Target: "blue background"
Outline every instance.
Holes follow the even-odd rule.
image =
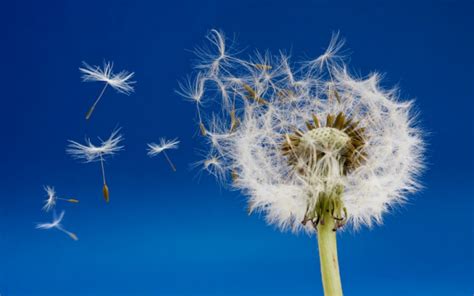
[[[204,43],[204,36],[214,27],[237,39],[238,48],[291,51],[296,60],[316,56],[324,50],[333,30],[340,30],[351,53],[351,67],[362,76],[376,69],[385,72],[385,86],[399,85],[404,98],[417,97],[417,106],[429,145],[427,153],[427,171],[422,178],[425,189],[411,198],[409,203],[385,216],[385,226],[339,234],[339,252],[345,295],[473,295],[473,120],[473,68],[472,1],[389,1],[385,2],[353,1],[125,1],[102,1],[4,1],[0,10],[1,45],[0,80],[1,89],[0,248],[0,295],[5,296],[28,295],[322,295],[316,239],[300,234],[281,233],[257,215],[247,217],[244,197],[220,186],[210,177],[188,167],[200,158],[196,151],[204,146],[196,133],[194,105],[176,95],[177,81],[192,72],[193,48]],[[102,198],[99,164],[80,164],[65,154],[66,140],[108,135],[118,125],[123,127],[126,149],[106,164],[112,203],[106,205]],[[84,120],[84,114],[100,90],[101,83],[81,83],[78,67],[83,60],[91,64],[101,64],[104,59],[114,61],[117,69],[136,71],[136,92],[129,97],[108,90],[89,123]],[[57,231],[34,230],[35,223],[50,220],[51,216],[42,212],[43,185],[54,185],[60,195],[72,195],[80,199],[79,205],[59,204],[66,212],[64,226],[78,234],[80,240],[76,242]],[[145,155],[145,144],[162,136],[181,138],[180,149],[169,153],[179,170],[173,174],[162,157],[150,159]]]

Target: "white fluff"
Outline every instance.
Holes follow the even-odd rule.
[[[51,209],[55,207],[57,200],[56,192],[55,191],[54,187],[49,186],[45,186],[44,189],[45,190],[47,194],[47,198],[44,202],[44,205],[42,209],[47,212],[51,210]]]
[[[63,211],[62,211],[59,216],[60,217],[56,216],[56,213],[53,213],[53,221],[49,223],[38,223],[36,226],[37,229],[41,229],[45,230],[52,229],[56,229],[68,235],[72,239],[77,241],[78,239],[77,235],[76,234],[65,229],[61,223],[64,217],[65,212]]]
[[[338,53],[343,43],[334,35],[326,52],[314,60],[292,68],[288,57],[282,54],[278,56],[260,55],[243,60],[225,52],[224,37],[217,30],[212,30],[209,38],[212,44],[217,46],[217,54],[199,51],[199,56],[205,59],[198,66],[198,79],[193,80],[196,86],[186,86],[187,97],[203,103],[207,110],[201,110],[210,123],[206,126],[209,145],[209,159],[219,160],[219,168],[225,168],[228,172],[237,172],[238,178],[231,184],[235,188],[241,190],[248,196],[250,210],[263,212],[268,222],[284,229],[314,231],[311,226],[305,227],[301,224],[305,214],[307,193],[322,190],[317,184],[310,184],[294,172],[281,152],[281,147],[285,133],[291,133],[296,128],[304,130],[306,121],[311,120],[313,113],[323,120],[328,115],[342,112],[365,128],[365,143],[364,150],[367,156],[363,164],[345,176],[335,176],[335,182],[344,186],[342,199],[348,212],[348,220],[354,228],[364,225],[371,226],[374,222],[382,223],[382,216],[393,206],[404,202],[408,193],[414,192],[420,187],[417,178],[423,167],[424,142],[412,111],[412,101],[400,101],[396,89],[386,90],[379,85],[380,77],[376,72],[364,78],[357,78],[350,74]],[[232,111],[241,121],[234,130],[230,130]],[[337,90],[340,100],[328,95],[328,89]],[[254,97],[249,95],[248,87],[255,91]],[[204,84],[204,95],[199,91]],[[257,97],[268,103],[258,102]],[[199,101],[195,98],[199,92]]]
[[[100,82],[104,82],[120,92],[128,95],[134,91],[133,84],[136,82],[129,80],[134,76],[134,72],[129,72],[124,70],[116,74],[113,73],[113,63],[109,62],[104,62],[103,69],[98,66],[91,66],[85,62],[83,62],[83,66],[78,69],[83,73],[82,78],[84,82],[92,82],[96,81]]]
[[[121,129],[117,129],[113,131],[109,138],[105,141],[101,140],[101,145],[97,146],[93,144],[89,138],[85,139],[86,144],[85,145],[69,139],[69,144],[66,152],[74,158],[86,161],[84,162],[102,161],[104,157],[109,155],[113,155],[122,150],[124,148],[120,144],[123,139],[122,135],[118,134]]]
[[[177,139],[169,140],[164,139],[166,138],[161,138],[159,144],[153,143],[147,144],[149,149],[147,154],[151,157],[155,156],[166,150],[175,149],[179,148],[178,147],[179,142]]]
[[[36,227],[38,229],[49,229],[56,228],[61,225],[61,222],[64,216],[65,212],[63,211],[62,211],[59,216],[58,218],[54,212],[53,217],[53,221],[49,223],[38,223]]]
[[[160,142],[159,144],[153,143],[148,144],[149,149],[147,154],[151,157],[153,157],[161,153],[162,153],[169,164],[173,171],[177,171],[175,166],[168,155],[167,156],[166,150],[174,149],[178,149],[179,142],[177,138],[172,140],[167,140],[164,138],[160,138]]]

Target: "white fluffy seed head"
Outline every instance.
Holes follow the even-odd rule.
[[[243,191],[248,197],[250,210],[264,213],[267,221],[283,229],[314,231],[313,227],[301,225],[307,206],[308,196],[317,196],[329,186],[343,187],[342,200],[348,212],[348,222],[355,228],[382,222],[382,216],[393,206],[404,202],[408,193],[414,192],[420,188],[417,178],[423,167],[424,143],[421,130],[417,127],[412,110],[412,101],[401,101],[397,96],[397,90],[385,90],[379,85],[380,76],[374,73],[364,79],[350,75],[337,52],[343,44],[335,38],[331,40],[329,49],[320,57],[293,69],[288,56],[282,55],[271,57],[263,55],[245,60],[224,52],[223,36],[215,36],[212,43],[218,47],[219,55],[212,60],[205,60],[200,63],[199,76],[204,86],[203,99],[215,104],[216,97],[221,99],[216,108],[210,104],[200,111],[207,118],[212,118],[210,125],[205,127],[209,132],[209,159],[218,159],[219,168],[227,171],[227,176],[234,176],[232,186]],[[282,146],[286,135],[296,130],[307,131],[306,123],[316,116],[321,119],[341,113],[364,130],[364,143],[362,151],[356,151],[364,161],[346,173],[342,172],[340,151],[346,144],[348,139],[344,131],[327,128],[320,128],[306,133],[302,139],[306,148],[315,147],[325,155],[312,162],[299,157],[296,165],[313,172],[310,177],[303,178],[288,162],[288,157],[282,154]],[[205,59],[211,56],[201,54]],[[217,30],[211,34],[220,34]]]

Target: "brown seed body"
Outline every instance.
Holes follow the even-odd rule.
[[[203,123],[200,123],[199,125],[201,134],[202,136],[206,136],[207,135],[207,131]]]
[[[103,196],[106,202],[108,203],[109,201],[109,190],[107,185],[105,183],[103,186]]]
[[[249,98],[252,99],[261,104],[264,105],[268,104],[268,102],[262,98],[258,96],[254,89],[250,86],[247,84],[243,83],[243,88],[247,91],[248,95]]]
[[[267,70],[271,70],[272,68],[272,66],[264,64],[254,64],[254,67],[258,69],[263,71]]]

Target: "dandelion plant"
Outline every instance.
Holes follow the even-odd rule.
[[[43,230],[52,229],[56,229],[68,235],[72,239],[77,241],[78,239],[77,235],[74,233],[67,230],[63,227],[61,223],[64,217],[65,212],[63,210],[58,217],[54,211],[53,214],[53,221],[49,223],[38,223],[36,227],[38,229],[45,229]]]
[[[89,138],[86,138],[86,144],[81,144],[77,142],[70,140],[66,152],[76,159],[82,160],[86,163],[95,162],[100,162],[101,168],[102,177],[103,185],[103,196],[106,202],[109,203],[109,189],[106,181],[104,164],[106,156],[111,156],[122,150],[124,148],[120,144],[123,139],[122,135],[119,134],[120,129],[116,129],[112,133],[108,139],[104,141],[99,139],[102,143],[98,146],[94,145]]]
[[[405,202],[408,194],[420,189],[417,178],[423,167],[424,142],[412,111],[413,102],[399,99],[397,90],[380,87],[380,74],[374,73],[361,79],[349,73],[343,58],[338,53],[344,43],[334,34],[327,50],[316,59],[296,64],[291,63],[289,57],[282,53],[276,56],[259,54],[243,59],[226,51],[225,38],[221,32],[212,29],[208,38],[216,48],[215,52],[201,50],[197,52],[202,61],[197,67],[197,79],[190,79],[195,85],[186,84],[182,91],[202,108],[198,111],[199,124],[209,142],[209,156],[204,162],[217,177],[228,176],[232,187],[241,190],[248,198],[248,212],[262,212],[267,222],[285,230],[317,234],[323,287],[326,295],[342,295],[337,252],[336,233],[346,227],[358,228],[382,223],[382,216],[393,206]],[[203,113],[202,102],[209,102],[207,111]],[[218,169],[227,173],[215,174],[216,164]]]
[[[122,71],[116,74],[112,73],[113,67],[113,63],[109,62],[104,62],[103,69],[98,66],[91,66],[84,62],[83,61],[83,66],[78,69],[83,73],[82,78],[84,82],[103,82],[105,83],[99,95],[96,99],[93,104],[88,111],[86,115],[86,121],[90,118],[96,106],[104,94],[106,89],[109,85],[117,91],[124,94],[128,95],[134,91],[132,84],[136,83],[130,80],[133,76],[135,72]]]
[[[148,150],[148,154],[151,158],[159,154],[163,153],[164,156],[173,171],[177,171],[175,166],[169,157],[166,152],[166,150],[175,149],[179,148],[178,147],[179,142],[177,139],[169,140],[164,139],[166,138],[161,138],[160,140],[160,144],[152,143],[148,144],[149,149]]]

